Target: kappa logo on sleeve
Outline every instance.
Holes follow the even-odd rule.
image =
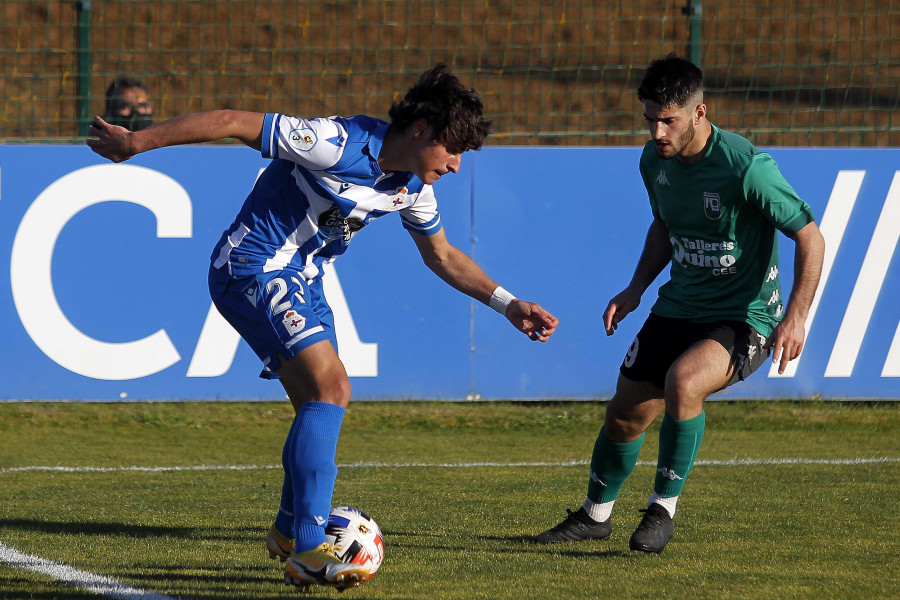
[[[312,149],[318,140],[314,130],[307,128],[300,128],[291,131],[288,137],[289,144],[298,151],[306,152]]]

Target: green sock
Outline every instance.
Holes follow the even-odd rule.
[[[686,420],[675,420],[666,413],[661,424],[657,470],[655,481],[654,490],[660,497],[665,498],[680,495],[686,479],[695,461],[703,436],[705,428],[705,411],[696,417]]]
[[[591,463],[591,472],[587,497],[594,502],[599,503],[609,502],[616,499],[622,486],[635,467],[644,438],[644,434],[632,442],[622,443],[614,442],[607,439],[601,430],[597,438],[593,451]]]

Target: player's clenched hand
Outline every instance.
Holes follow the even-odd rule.
[[[641,298],[641,294],[632,291],[631,288],[627,288],[611,299],[603,315],[603,320],[606,333],[608,336],[612,335],[617,328],[619,322],[639,306]]]
[[[88,130],[89,135],[93,137],[87,139],[86,143],[96,153],[116,163],[128,160],[136,154],[132,139],[133,134],[125,128],[107,123],[101,117],[95,117]]]
[[[787,366],[788,362],[798,357],[803,349],[805,337],[805,331],[803,320],[786,317],[774,330],[764,345],[764,349],[772,348],[772,363],[779,363],[778,373],[783,374]]]
[[[518,329],[527,335],[531,340],[536,341],[546,342],[554,332],[559,322],[557,318],[552,315],[538,304],[515,299],[511,302],[507,308],[505,315],[510,322]]]

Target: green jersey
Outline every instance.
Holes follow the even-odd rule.
[[[778,268],[778,230],[791,235],[815,219],[811,209],[785,180],[771,156],[759,150],[743,137],[712,126],[712,139],[702,159],[690,165],[659,157],[652,140],[645,146],[640,161],[640,171],[648,193],[653,214],[667,226],[672,249],[670,280],[659,289],[659,298],[650,311],[661,316],[698,321],[735,320],[748,323],[767,338],[784,314]]]

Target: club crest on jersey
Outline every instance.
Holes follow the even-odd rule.
[[[389,199],[386,208],[389,211],[395,211],[407,205],[409,197],[407,195],[409,190],[404,186],[398,189]]]
[[[300,332],[304,329],[306,320],[302,315],[293,310],[289,310],[283,317],[283,323],[290,335],[296,334]]]
[[[720,219],[722,215],[721,206],[721,200],[718,193],[708,192],[704,192],[704,207],[705,215],[711,220],[716,220]]]
[[[299,151],[305,152],[311,150],[315,145],[317,141],[317,138],[313,130],[306,128],[296,129],[291,131],[288,137],[288,140],[291,146]]]

